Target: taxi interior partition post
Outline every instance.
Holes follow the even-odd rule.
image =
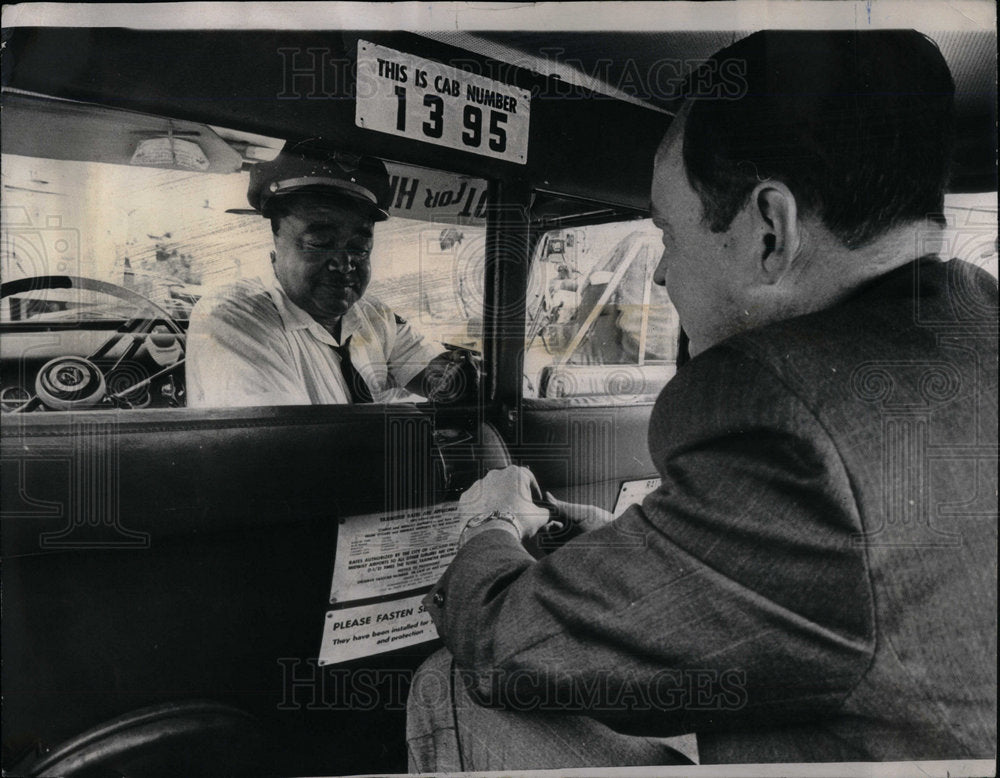
[[[405,771],[404,707],[411,674],[440,644],[419,601],[451,560],[461,523],[455,503],[462,490],[491,468],[525,463],[553,495],[619,512],[658,484],[644,440],[653,402],[683,354],[684,338],[668,296],[649,282],[661,250],[648,216],[652,158],[679,95],[664,87],[637,95],[600,78],[553,71],[532,35],[409,34],[374,31],[145,31],[132,29],[17,27],[3,30],[3,225],[0,394],[3,470],[3,769],[10,774],[343,774]],[[369,291],[425,337],[477,367],[476,386],[453,397],[355,405],[268,404],[196,408],[185,380],[191,312],[213,289],[271,273],[272,227],[246,200],[250,172],[305,140],[386,164],[390,217],[374,227]],[[955,194],[996,191],[992,156],[996,104],[969,99],[961,118]],[[705,58],[732,34],[634,35],[616,44],[599,36],[565,38],[590,56],[639,57]],[[995,34],[944,40],[974,95],[995,70]],[[996,195],[991,224],[967,221],[976,210],[957,200],[962,247],[995,267]]]

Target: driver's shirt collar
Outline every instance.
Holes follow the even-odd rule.
[[[272,271],[262,277],[265,288],[275,305],[286,331],[305,329],[309,331],[317,340],[331,346],[338,347],[342,344],[307,312],[291,300]],[[358,330],[360,321],[354,304],[341,319],[341,343]]]

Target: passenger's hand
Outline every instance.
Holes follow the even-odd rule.
[[[532,487],[540,494],[534,475],[526,467],[510,466],[491,471],[462,494],[459,500],[460,514],[467,519],[496,511],[512,514],[516,518],[522,541],[533,536],[550,520],[549,510],[536,505],[532,499]]]
[[[612,514],[608,511],[596,506],[585,504],[575,503],[558,500],[550,492],[546,492],[546,499],[557,509],[557,515],[553,518],[558,521],[566,522],[578,528],[583,532],[589,532],[605,525],[613,520]]]

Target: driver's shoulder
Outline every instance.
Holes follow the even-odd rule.
[[[193,326],[197,324],[223,323],[239,327],[258,327],[264,323],[281,324],[277,308],[262,280],[258,278],[244,278],[232,283],[218,286],[212,289],[201,298],[192,311],[191,320]]]

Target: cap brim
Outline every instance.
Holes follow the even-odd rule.
[[[261,213],[265,210],[268,202],[274,198],[303,193],[326,194],[332,197],[347,198],[364,210],[376,221],[389,219],[389,212],[378,205],[376,196],[367,188],[352,182],[323,177],[299,177],[272,182],[261,194]]]

